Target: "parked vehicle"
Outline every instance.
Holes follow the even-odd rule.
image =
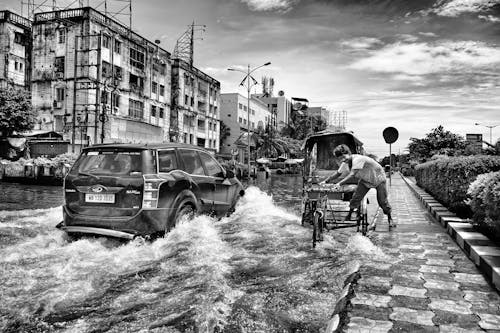
[[[147,237],[154,237],[162,235],[172,229],[185,215],[202,214],[212,214],[220,217],[233,211],[238,200],[244,193],[242,185],[232,171],[224,169],[210,153],[202,148],[185,144],[169,143],[153,145],[129,144],[104,144],[85,148],[65,178],[64,185],[65,203],[63,207],[63,220],[57,227],[72,235],[91,234],[130,239],[138,236]]]

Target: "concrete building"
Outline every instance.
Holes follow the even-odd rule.
[[[220,82],[209,76],[191,65],[185,61],[180,59],[174,59],[172,66],[172,99],[170,137],[170,141],[182,142],[195,145],[206,148],[215,152],[219,152],[220,110]]]
[[[35,14],[33,27],[32,102],[39,114],[38,128],[60,132],[72,142],[72,151],[78,151],[81,147],[100,142],[162,142],[169,141],[171,92],[171,77],[172,73],[170,53],[116,21],[89,7],[39,13]]]
[[[224,141],[223,145],[220,150],[220,154],[231,154],[231,151],[238,151],[238,155],[237,160],[242,163],[246,160],[247,150],[247,145],[238,145],[237,141],[243,134],[248,132],[248,126],[253,132],[259,129],[264,129],[268,124],[272,124],[275,120],[272,116],[271,112],[268,108],[267,104],[256,98],[250,98],[250,110],[248,110],[248,99],[238,93],[226,93],[221,95],[221,121],[229,128],[230,134]],[[250,123],[248,123],[248,115],[250,118]]]
[[[279,131],[290,123],[290,119],[292,107],[291,101],[287,98],[285,96],[283,91],[279,91],[278,96],[274,96],[266,94],[255,94],[251,97],[258,99],[264,103],[271,112],[272,116],[272,120],[271,125]]]
[[[25,88],[29,89],[31,68],[30,62],[31,58],[31,21],[10,11],[5,10],[0,12],[0,88],[4,89],[8,86],[12,86],[20,88]]]

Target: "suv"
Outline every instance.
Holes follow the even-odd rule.
[[[184,215],[201,214],[210,214],[221,217],[232,212],[240,196],[244,194],[242,185],[230,170],[225,170],[209,152],[202,148],[185,144],[169,143],[152,145],[144,144],[103,144],[85,148],[65,178],[64,185],[65,203],[63,207],[63,221],[56,226],[73,236],[89,234],[131,239],[138,236],[147,237],[158,237],[172,229]]]

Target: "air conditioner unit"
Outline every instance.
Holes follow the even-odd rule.
[[[63,102],[61,101],[54,101],[53,104],[54,109],[61,109],[63,105]]]
[[[119,107],[115,106],[113,108],[113,112],[111,112],[115,115],[119,114]]]
[[[111,109],[111,108],[110,104],[106,104],[105,107],[106,111],[110,111]]]
[[[64,73],[62,72],[55,72],[56,79],[64,79]]]

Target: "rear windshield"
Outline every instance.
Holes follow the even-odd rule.
[[[139,176],[145,173],[145,169],[144,156],[147,156],[145,151],[105,151],[99,150],[97,151],[87,151],[82,154],[76,163],[73,170],[77,171],[79,173],[93,174],[110,175],[124,175]]]

